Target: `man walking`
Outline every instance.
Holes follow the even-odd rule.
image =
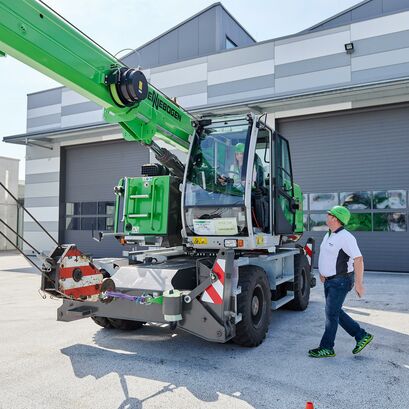
[[[309,357],[320,358],[335,357],[334,345],[338,324],[350,335],[356,339],[356,346],[351,353],[356,354],[372,341],[373,336],[360,327],[361,326],[342,310],[342,306],[347,294],[354,286],[354,272],[355,276],[355,291],[360,298],[364,295],[363,278],[364,267],[363,258],[354,236],[343,228],[350,220],[350,213],[348,209],[342,206],[335,206],[328,212],[326,224],[330,228],[323,240],[320,248],[319,263],[319,269],[320,279],[324,284],[326,304],[325,310],[326,316],[325,331],[319,347],[309,351]]]

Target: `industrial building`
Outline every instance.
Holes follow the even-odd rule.
[[[364,255],[367,269],[409,272],[408,192],[409,181],[409,0],[367,0],[299,33],[258,43],[220,3],[216,3],[129,54],[123,60],[130,66],[141,66],[149,81],[192,113],[226,113],[267,112],[269,123],[290,141],[295,179],[304,192],[305,230],[319,241],[325,229],[325,210],[336,204],[344,204],[351,209],[353,216],[349,227],[357,237]],[[113,221],[113,187],[122,176],[139,176],[141,165],[152,161],[148,150],[139,144],[124,141],[118,126],[104,123],[101,108],[65,86],[28,95],[27,133],[3,138],[7,142],[27,145],[25,203],[31,213],[61,242],[77,243],[82,250],[97,256],[121,255],[122,248],[115,240],[106,239],[101,243],[92,240],[92,230],[111,230]],[[49,249],[52,244],[31,220],[24,220],[24,236],[38,248]]]
[[[0,185],[0,218],[3,222],[0,225],[0,231],[15,244],[20,245],[15,234],[8,229],[4,222],[8,225],[15,231],[21,232],[22,224],[21,214],[16,203],[7,191],[5,191]],[[2,183],[16,198],[20,199],[21,195],[18,176],[19,176],[19,159],[12,158],[8,157],[0,156],[0,183]],[[14,249],[13,245],[6,240],[4,236],[0,235],[0,251]]]

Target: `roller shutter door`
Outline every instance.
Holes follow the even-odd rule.
[[[364,256],[366,269],[381,271],[396,271],[409,272],[408,192],[409,188],[409,107],[404,104],[367,110],[357,110],[340,113],[283,119],[278,120],[278,131],[290,141],[295,181],[301,185],[303,192],[308,193],[309,204],[314,208],[307,211],[309,227],[316,226],[322,216],[317,215],[335,198],[327,193],[334,193],[342,205],[344,200],[355,205],[354,213],[365,213],[367,216],[357,216],[362,223],[361,228],[369,231],[354,231]],[[317,239],[319,246],[324,233],[320,231],[309,233]]]
[[[64,204],[60,222],[60,233],[64,243],[74,243],[78,245],[79,249],[96,257],[121,256],[124,249],[114,238],[106,238],[100,244],[92,239],[92,227],[99,229],[110,228],[112,224],[112,205],[115,199],[113,189],[121,177],[128,176],[140,176],[141,166],[149,162],[149,153],[148,149],[134,142],[120,141],[101,143],[68,147],[64,149],[62,170],[66,170],[62,176],[62,195]]]

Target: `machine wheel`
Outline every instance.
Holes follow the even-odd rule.
[[[113,328],[121,330],[135,330],[141,328],[145,323],[146,322],[118,319],[108,318],[109,321]]]
[[[306,257],[304,254],[295,255],[294,262],[295,279],[294,284],[294,300],[286,304],[285,308],[292,310],[301,311],[305,310],[309,303],[311,283],[310,276],[310,266]]]
[[[109,320],[105,317],[94,316],[90,318],[98,325],[104,328],[113,328],[113,327]]]
[[[262,343],[266,336],[268,330],[271,314],[271,293],[269,284],[265,273],[261,268],[254,266],[245,266],[239,269],[239,280],[238,285],[241,286],[241,294],[237,295],[238,303],[238,312],[242,314],[242,320],[236,325],[236,335],[233,339],[233,342],[239,345],[249,347],[255,347]]]

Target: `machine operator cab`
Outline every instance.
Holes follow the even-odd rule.
[[[256,249],[274,251],[282,236],[302,232],[303,221],[302,210],[302,195],[298,186],[293,183],[289,146],[287,140],[269,128],[263,120],[264,116],[249,115],[244,118],[214,120],[197,133],[192,144],[184,179],[183,204],[183,229],[182,234],[188,247],[199,249],[235,248],[245,250]]]

